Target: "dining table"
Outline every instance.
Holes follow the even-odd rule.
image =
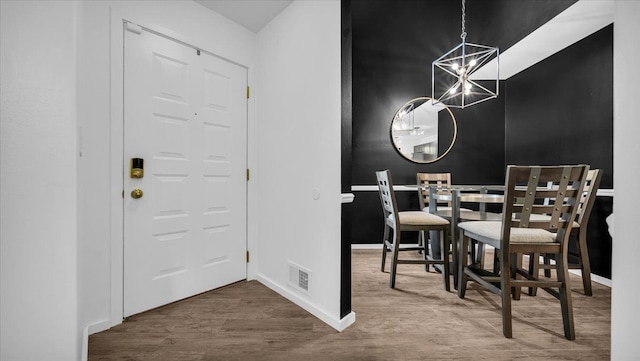
[[[454,278],[454,288],[457,288],[459,256],[458,249],[460,242],[458,227],[459,221],[501,221],[501,214],[497,213],[487,212],[487,204],[502,204],[504,201],[504,185],[455,185],[441,186],[433,185],[428,187],[429,199],[429,213],[435,214],[450,220],[451,227],[450,238],[451,236],[452,267]],[[478,211],[473,211],[461,208],[461,203],[473,203],[478,204]],[[452,207],[438,211],[438,203],[449,203]],[[432,250],[437,244],[439,247],[439,242],[431,242]],[[478,255],[482,256],[481,251]],[[437,257],[438,253],[433,256]]]

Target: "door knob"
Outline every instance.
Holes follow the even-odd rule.
[[[131,197],[135,199],[138,199],[142,197],[143,195],[143,191],[140,189],[135,189],[131,191]]]

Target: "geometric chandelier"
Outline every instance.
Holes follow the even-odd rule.
[[[466,43],[465,20],[466,11],[465,0],[462,0],[462,22],[461,43],[434,61],[432,63],[432,98],[450,107],[463,108],[497,97],[499,92],[499,51],[497,47],[492,47],[476,44]],[[481,77],[473,75],[477,70],[495,58],[495,69],[483,69]]]

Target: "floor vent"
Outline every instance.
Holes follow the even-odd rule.
[[[299,290],[306,293],[308,292],[310,284],[310,278],[311,272],[308,270],[292,262],[289,262],[289,285],[290,285]]]

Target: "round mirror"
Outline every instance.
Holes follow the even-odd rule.
[[[392,121],[390,133],[394,147],[406,159],[419,163],[432,163],[442,158],[453,148],[457,135],[457,125],[455,117],[449,108],[442,103],[429,97],[420,97],[411,100],[404,104],[396,113]]]

